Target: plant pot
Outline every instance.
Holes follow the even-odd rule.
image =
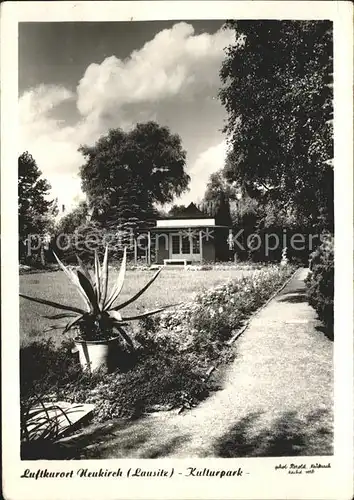
[[[79,358],[81,366],[85,370],[93,371],[99,369],[103,369],[108,372],[113,370],[117,367],[119,351],[119,338],[113,338],[108,340],[88,341],[80,340],[76,338],[74,341],[79,354]]]

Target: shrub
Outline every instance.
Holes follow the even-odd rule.
[[[309,302],[314,308],[327,329],[333,334],[333,328],[334,312],[333,308],[334,300],[334,237],[331,235],[326,235],[321,237],[323,242],[311,256],[310,263],[311,270],[306,281],[307,285],[307,290]]]
[[[187,397],[194,402],[204,399],[210,393],[210,386],[203,381],[202,374],[191,365],[188,360],[177,352],[173,357],[164,352],[157,352],[153,354],[144,354],[134,368],[124,374],[117,372],[103,376],[94,388],[88,390],[84,386],[73,395],[69,386],[66,399],[77,402],[95,403],[95,420],[99,422],[114,418],[125,417],[138,417],[145,411],[153,410],[156,406],[169,408],[181,406]]]
[[[95,403],[94,420],[99,422],[118,417],[135,417],[157,405],[173,407],[182,406],[186,400],[195,402],[205,398],[211,390],[210,382],[204,382],[203,377],[205,372],[188,358],[177,352],[165,341],[163,350],[158,350],[156,343],[151,350],[141,347],[137,352],[135,362],[124,371],[122,370],[109,374],[102,372],[81,372],[78,362],[71,353],[71,345],[65,342],[55,349],[51,340],[34,343],[21,349],[21,407],[22,413],[36,401],[39,394],[44,400],[64,400],[75,403]]]
[[[40,396],[51,393],[57,393],[60,387],[78,378],[80,371],[80,367],[71,353],[73,345],[70,341],[63,341],[59,348],[55,347],[52,339],[34,342],[20,349],[20,373],[21,397],[26,399],[31,397],[36,394]]]

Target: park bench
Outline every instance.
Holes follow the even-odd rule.
[[[187,260],[185,259],[164,259],[164,266],[171,265],[179,265],[181,262],[185,267],[187,264]]]

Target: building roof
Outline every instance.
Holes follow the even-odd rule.
[[[208,224],[210,223],[203,224],[199,224],[191,226],[191,225],[187,223],[188,224],[179,224],[176,226],[165,226],[163,225],[156,227],[149,228],[146,230],[155,233],[163,231],[166,232],[177,232],[180,230],[186,230],[190,229],[193,233],[194,230],[198,231],[207,228],[212,229],[210,230],[223,228],[224,229],[231,227],[229,226],[224,225]]]
[[[211,216],[203,212],[192,202],[185,209],[181,210],[181,212],[175,215],[164,217],[158,220],[173,219],[209,219],[212,217]]]

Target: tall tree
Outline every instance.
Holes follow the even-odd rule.
[[[144,233],[155,217],[155,212],[148,198],[148,194],[144,187],[128,180],[125,184],[118,202],[115,212],[116,217],[112,218],[108,223],[109,228],[118,230],[119,236],[119,242],[132,251],[132,238],[137,236],[143,232]]]
[[[229,183],[224,174],[224,170],[222,169],[211,174],[208,181],[201,205],[201,209],[212,216],[217,216],[223,220],[230,221],[230,209],[235,203],[239,190],[235,184],[236,183]],[[224,222],[228,224],[231,222]]]
[[[267,200],[276,200],[284,206],[291,205],[308,225],[315,225],[325,218],[327,225],[333,227],[333,192],[332,87],[333,65],[332,42],[332,23],[327,21],[230,21],[225,26],[235,30],[235,43],[227,48],[220,75],[223,84],[218,95],[228,114],[228,121],[224,131],[228,137],[230,149],[225,170],[228,179],[240,183],[251,196]]]
[[[203,199],[205,201],[216,201],[223,193],[228,199],[232,200],[236,199],[237,195],[240,190],[236,183],[229,183],[225,176],[224,169],[215,172],[210,175],[206,188]]]
[[[84,155],[86,162],[81,168],[82,187],[88,198],[89,204],[100,210],[103,218],[110,218],[119,217],[119,206],[129,193],[127,186],[136,185],[144,196],[139,196],[135,202],[139,204],[141,214],[150,212],[153,204],[170,202],[186,190],[190,179],[184,170],[186,158],[186,154],[182,147],[180,136],[171,133],[167,127],[163,127],[154,122],[138,123],[135,128],[128,132],[118,129],[111,129],[107,135],[100,138],[94,146],[81,146],[80,151]]]
[[[21,260],[24,258],[26,249],[26,241],[31,234],[33,238],[41,238],[51,227],[55,213],[55,202],[48,199],[49,192],[51,187],[47,180],[42,177],[42,173],[39,169],[34,159],[30,153],[24,152],[18,157],[18,208],[19,226],[20,256]]]

